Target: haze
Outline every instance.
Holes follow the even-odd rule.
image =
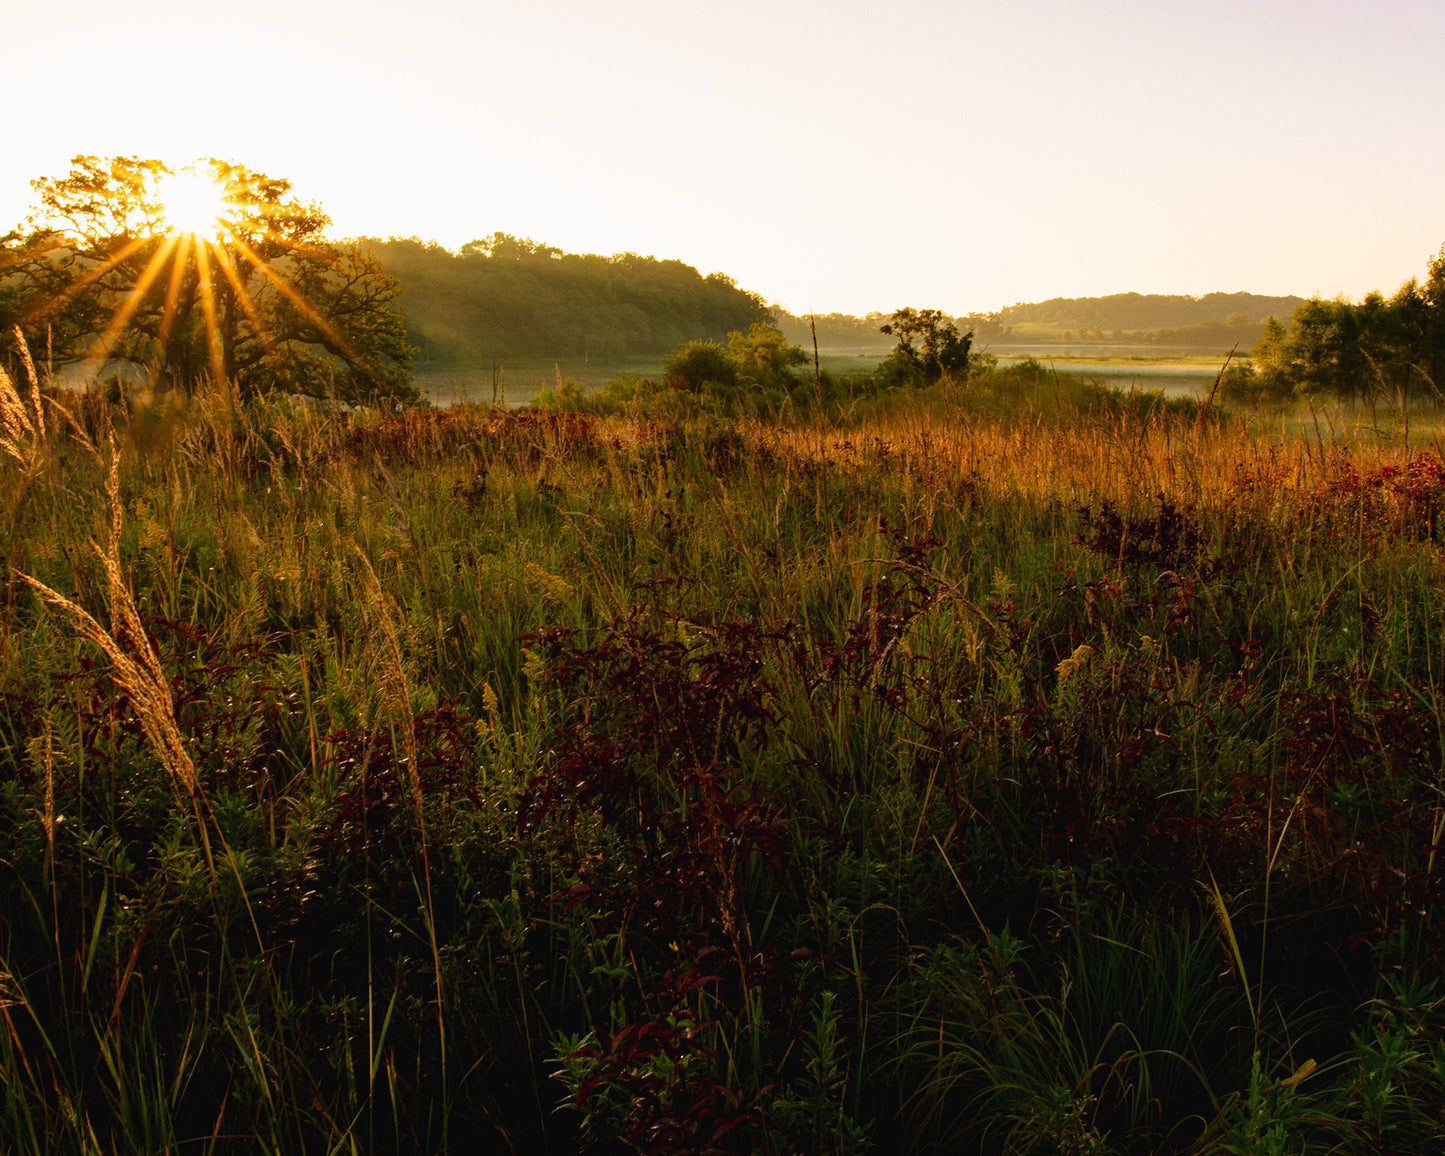
[[[285,177],[332,214],[335,235],[418,236],[452,246],[500,230],[581,252],[641,251],[720,271],[794,312],[868,312],[912,304],[961,313],[1059,296],[1226,290],[1355,296],[1417,276],[1445,240],[1445,109],[1436,92],[1445,8],[1432,0],[1137,3],[731,3],[554,0],[546,6],[419,0],[411,5],[261,0],[243,7],[185,0],[74,0],[46,6],[0,0],[11,51],[7,69],[12,109],[0,173],[0,223],[20,221],[31,201],[29,178],[66,173],[71,155],[132,153],[180,162],[215,154]]]

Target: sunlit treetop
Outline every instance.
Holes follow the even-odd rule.
[[[244,392],[330,393],[349,401],[416,398],[407,370],[412,356],[401,317],[392,307],[400,289],[374,259],[352,248],[333,245],[322,236],[330,220],[317,204],[293,196],[290,183],[215,157],[175,169],[155,158],[78,156],[68,176],[31,181],[37,196],[28,237],[5,263],[19,272],[7,277],[0,313],[45,342],[58,364],[83,358],[120,360],[141,366],[151,382],[191,387],[203,378],[231,381]]]
[[[161,160],[119,156],[112,158],[77,156],[67,177],[34,179],[31,183],[38,199],[30,224],[97,246],[119,236],[144,238],[191,233],[214,240],[219,221],[228,237],[255,247],[278,242],[289,247],[318,239],[331,221],[318,204],[292,196],[291,183],[215,157],[172,168]]]
[[[237,207],[229,200],[227,185],[216,179],[211,171],[198,169],[194,166],[160,174],[155,181],[155,194],[159,202],[162,220],[170,233],[189,233],[208,238],[224,233],[228,226],[226,215]]]

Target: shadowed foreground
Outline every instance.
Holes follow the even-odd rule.
[[[866,417],[804,425],[457,408],[377,417],[245,403],[221,391],[118,410],[73,397],[73,421],[14,394],[0,509],[8,584],[0,656],[0,1147],[9,1152],[1113,1152],[1438,1151],[1445,1142],[1445,989],[1440,988],[1442,555],[1445,467],[1434,453],[1271,439],[1184,408],[1070,400],[1053,381],[1010,412],[919,393]]]

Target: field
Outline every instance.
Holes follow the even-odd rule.
[[[1096,347],[1083,346],[1063,353],[1040,346],[996,346],[1000,364],[1006,367],[1032,357],[1058,373],[1101,383],[1114,390],[1161,390],[1172,395],[1207,396],[1225,358],[1221,357],[1161,356],[1153,349],[1145,356],[1114,356]],[[576,382],[590,392],[625,374],[661,381],[662,359],[636,358],[583,362],[526,360],[502,366],[496,377],[495,404],[512,406],[530,403],[543,391],[557,391],[559,380]],[[489,366],[461,366],[457,367],[423,367],[414,376],[427,399],[437,406],[464,403],[494,404],[493,369]],[[819,368],[845,382],[855,375],[860,381],[873,373],[883,355],[876,351],[821,350]]]
[[[528,404],[543,390],[556,390],[559,380],[577,382],[589,390],[596,389],[608,381],[626,374],[660,379],[662,358],[632,358],[588,361],[577,359],[544,360],[525,359],[500,365],[494,370],[492,366],[419,367],[413,377],[432,405],[472,404],[514,406]]]
[[[5,1153],[743,1152],[1158,1153],[1438,1152],[1445,1147],[1442,692],[1445,676],[1445,466],[1438,447],[1385,426],[1255,423],[1175,401],[1005,374],[796,423],[464,405],[381,415],[242,400],[224,390],[106,405],[95,395],[6,401],[0,696],[0,1146]]]
[[[558,392],[559,383],[575,382],[591,393],[612,380],[629,375],[661,382],[664,359],[656,356],[589,360],[567,359],[546,360],[524,359],[501,366],[496,378],[496,404],[503,406],[526,405],[544,391]],[[467,403],[493,404],[493,368],[489,366],[459,366],[455,367],[423,367],[413,375],[425,396],[434,406]],[[858,354],[824,351],[820,355],[820,368],[846,381],[852,373],[862,377],[870,375],[884,355],[877,353]]]

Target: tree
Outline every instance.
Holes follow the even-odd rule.
[[[1249,403],[1265,400],[1282,401],[1293,393],[1294,383],[1290,373],[1286,345],[1288,329],[1273,314],[1265,319],[1262,336],[1251,352],[1253,363],[1248,366],[1229,366],[1221,382],[1221,391],[1226,400]]]
[[[1271,393],[1330,394],[1349,399],[1364,391],[1370,379],[1369,364],[1361,344],[1360,311],[1342,298],[1330,301],[1312,297],[1295,308],[1288,329],[1283,331],[1271,317],[1264,336],[1253,352],[1254,359]]]
[[[680,346],[665,362],[663,370],[664,383],[670,388],[717,393],[728,399],[747,398],[765,404],[779,404],[799,386],[801,380],[794,370],[806,363],[808,357],[800,347],[790,344],[779,330],[765,322],[754,322],[746,332],[730,331],[726,348],[707,340],[690,341]]]
[[[1428,261],[1426,282],[1417,290],[1412,320],[1419,333],[1423,368],[1430,378],[1430,384],[1437,397],[1445,393],[1445,244],[1436,255]]]
[[[1360,301],[1309,299],[1295,306],[1287,329],[1271,316],[1252,354],[1258,380],[1240,384],[1255,387],[1265,397],[1327,393],[1350,401],[1417,394],[1441,398],[1440,383],[1445,380],[1445,252],[1445,247],[1428,263],[1428,275],[1423,285],[1411,278],[1390,299],[1375,291]]]
[[[684,390],[695,393],[714,391],[726,393],[736,388],[738,380],[737,369],[727,351],[712,341],[690,341],[678,348],[664,363],[663,371],[664,383],[668,388]]]
[[[940,310],[904,308],[894,312],[880,330],[883,334],[896,337],[897,343],[889,357],[879,366],[878,375],[886,383],[908,382],[930,384],[945,376],[967,375],[973,332],[960,335],[955,325]]]
[[[728,334],[728,356],[735,368],[738,380],[750,390],[762,394],[787,395],[796,387],[799,380],[795,370],[807,363],[807,356],[802,348],[789,342],[780,330],[765,322],[753,322],[746,334],[736,330]]]
[[[372,256],[324,240],[329,219],[317,204],[293,197],[289,182],[216,158],[176,171],[156,159],[78,156],[68,176],[32,181],[38,200],[29,236],[10,240],[11,260],[0,310],[42,345],[48,340],[52,358],[60,365],[93,355],[145,365],[152,382],[190,388],[206,376],[234,381],[246,395],[273,390],[338,397],[349,402],[413,401],[419,396],[408,375],[412,354],[401,317],[393,307],[401,289]]]

